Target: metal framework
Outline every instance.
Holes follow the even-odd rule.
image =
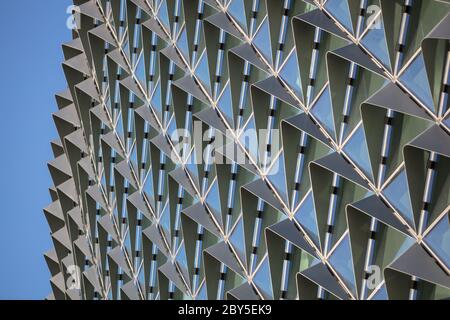
[[[47,163],[55,186],[50,188],[52,202],[44,211],[55,247],[44,255],[51,273],[52,292],[49,299],[450,299],[450,110],[449,106],[450,30],[450,1],[417,0],[75,0],[73,41],[63,45],[65,60],[63,67],[69,89],[56,95],[58,111],[52,115],[60,138],[52,142],[55,159]],[[214,159],[225,154],[227,162],[198,163],[194,161],[205,149]],[[206,133],[206,141],[185,142],[200,121],[201,134]],[[247,161],[241,162],[225,152],[226,147],[243,153]],[[256,151],[249,145],[254,141],[264,148]],[[274,148],[279,131],[279,151]],[[179,150],[180,140],[188,147]]]

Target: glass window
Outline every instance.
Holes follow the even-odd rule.
[[[296,50],[293,50],[291,54],[287,59],[283,67],[279,73],[280,76],[294,92],[297,97],[301,99],[303,97],[302,92],[300,76]]]
[[[368,152],[364,130],[361,124],[359,127],[349,139],[344,147],[344,151],[369,178],[373,180],[372,170]]]
[[[321,95],[312,108],[311,112],[316,118],[333,137],[335,137],[335,130],[333,114],[329,87],[328,85]]]
[[[349,9],[347,0],[328,0],[325,5],[325,7],[331,15],[332,15],[348,30],[353,33],[353,29],[352,22]]]
[[[271,279],[270,274],[268,257],[266,257],[264,261],[262,263],[255,275],[253,279],[253,281],[257,286],[260,290],[261,290],[266,294],[270,296],[272,296],[272,292]]]
[[[271,44],[269,27],[268,18],[266,17],[255,36],[253,39],[253,44],[267,61],[271,64],[272,64],[272,57]]]
[[[295,218],[308,233],[316,245],[319,245],[319,236],[318,232],[316,216],[313,199],[312,192],[310,191],[296,213]]]
[[[351,252],[350,241],[348,233],[347,233],[342,241],[338,245],[338,247],[334,250],[329,258],[329,261],[333,267],[339,274],[342,278],[342,279],[352,292],[356,292],[355,278],[354,273],[352,256]]]
[[[385,35],[384,25],[380,17],[379,22],[375,22],[376,25],[372,25],[373,27],[369,26],[370,29],[361,41],[364,47],[370,51],[384,66],[390,69],[391,67],[390,62],[389,53],[386,40]]]
[[[414,226],[414,223],[412,209],[410,201],[409,191],[407,183],[407,179],[405,170],[403,168],[400,173],[394,178],[384,190],[383,193],[389,201],[395,208],[405,219],[409,224],[410,226]]]
[[[450,229],[449,220],[446,214],[440,221],[430,232],[425,238],[425,242],[429,245],[445,264],[448,267],[450,267]]]
[[[401,82],[416,96],[420,99],[421,102],[425,104],[427,108],[434,112],[434,105],[432,96],[429,85],[426,71],[423,56],[421,52],[402,74],[400,77]]]

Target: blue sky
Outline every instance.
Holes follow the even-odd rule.
[[[48,227],[42,211],[51,201],[48,191],[51,180],[45,163],[53,157],[49,142],[57,136],[52,120],[51,113],[57,110],[54,93],[63,90],[66,86],[61,65],[63,59],[61,44],[71,39],[71,32],[66,27],[67,14],[65,9],[72,3],[68,0],[23,0],[19,1],[0,1],[0,38],[2,42],[0,54],[0,144],[1,148],[0,165],[0,219],[0,299],[43,299],[50,293],[49,274],[43,255],[52,245]]]

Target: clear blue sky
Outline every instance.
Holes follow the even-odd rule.
[[[57,110],[54,93],[65,89],[65,83],[61,63],[63,59],[61,44],[71,39],[71,32],[66,27],[67,14],[65,9],[72,3],[68,0],[13,0],[9,1],[1,0],[0,5],[0,38],[2,42],[0,46],[0,145],[1,149],[0,166],[0,299],[43,299],[50,293],[49,274],[43,255],[52,245],[48,227],[42,209],[51,202],[48,190],[51,180],[45,163],[52,158],[51,148],[49,142],[57,136],[52,120],[51,113]]]

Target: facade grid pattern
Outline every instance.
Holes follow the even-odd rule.
[[[53,117],[59,137],[51,143],[55,158],[47,164],[53,181],[50,191],[52,202],[44,211],[55,248],[44,254],[51,274],[52,292],[47,299],[374,299],[449,299],[450,287],[450,1],[442,0],[75,0],[73,40],[63,45],[64,58],[63,69],[69,88],[55,96],[58,108]],[[197,129],[202,139],[195,139]]]

